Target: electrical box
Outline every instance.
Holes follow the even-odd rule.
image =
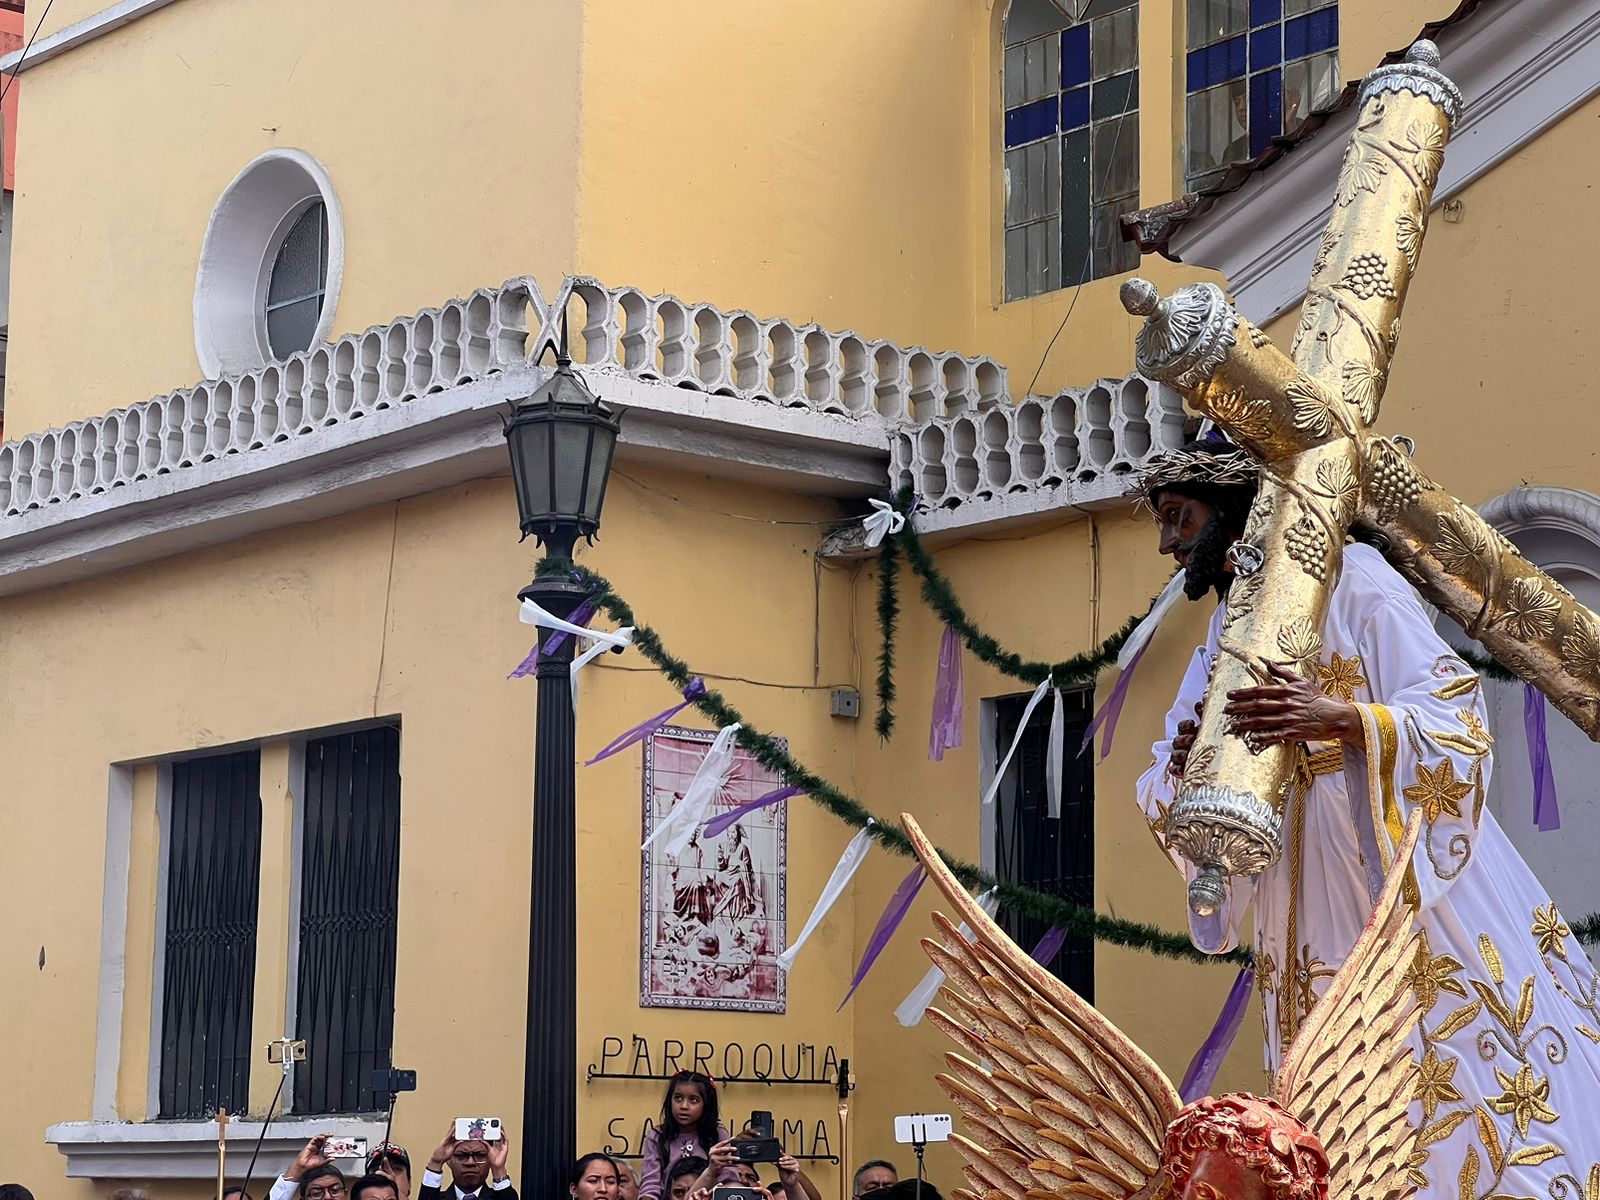
[[[830,712],[831,716],[854,719],[860,716],[860,694],[855,688],[836,688],[830,692]]]

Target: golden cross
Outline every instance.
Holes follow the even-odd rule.
[[[1224,898],[1224,876],[1257,874],[1281,853],[1280,821],[1295,765],[1292,745],[1252,745],[1227,731],[1222,698],[1230,690],[1266,681],[1271,661],[1309,674],[1322,651],[1320,631],[1348,529],[1360,527],[1401,575],[1595,740],[1600,740],[1600,618],[1519,553],[1502,535],[1416,468],[1402,442],[1373,432],[1400,331],[1400,310],[1419,255],[1449,132],[1462,104],[1459,90],[1440,72],[1438,48],[1422,40],[1398,63],[1379,67],[1367,77],[1290,355],[1285,356],[1211,284],[1190,285],[1164,299],[1142,278],[1123,284],[1126,309],[1147,319],[1137,338],[1139,371],[1172,386],[1262,463],[1262,481],[1245,533],[1229,557],[1235,569],[1198,737],[1168,821],[1168,842],[1200,869],[1190,888],[1190,908],[1204,916],[1216,911]]]

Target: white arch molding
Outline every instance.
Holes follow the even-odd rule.
[[[1495,737],[1495,769],[1487,803],[1506,833],[1568,918],[1600,911],[1600,873],[1593,870],[1600,837],[1600,748],[1552,707],[1547,707],[1548,739],[1562,822],[1560,831],[1540,832],[1532,820],[1532,786],[1523,716],[1523,685],[1488,682],[1485,689],[1491,731]],[[1600,611],[1600,495],[1569,488],[1524,486],[1511,490],[1478,507],[1478,512],[1584,604]]]
[[[328,259],[324,298],[312,343],[327,342],[338,300],[344,260],[344,240],[341,211],[328,172],[315,158],[297,149],[271,149],[247,164],[223,191],[208,222],[201,252],[194,297],[195,346],[205,378],[228,376],[259,367],[273,358],[266,339],[264,311],[270,273],[280,242],[307,206],[320,198],[326,208],[328,238]]]

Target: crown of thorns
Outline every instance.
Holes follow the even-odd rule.
[[[1214,487],[1253,487],[1257,482],[1260,470],[1256,460],[1244,451],[1236,449],[1217,452],[1188,448],[1168,452],[1143,470],[1138,481],[1137,503],[1153,515],[1157,514],[1154,499],[1160,492],[1182,484],[1202,484]]]

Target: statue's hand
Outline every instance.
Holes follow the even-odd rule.
[[[1195,709],[1197,720],[1184,720],[1179,722],[1176,735],[1172,740],[1168,769],[1173,776],[1181,778],[1198,732],[1198,719],[1202,713],[1202,705],[1197,703]]]
[[[1280,682],[1229,691],[1224,714],[1230,718],[1229,731],[1262,745],[1290,742],[1337,741],[1359,746],[1364,744],[1364,733],[1358,710],[1354,704],[1325,694],[1311,683],[1278,664],[1268,664],[1270,672]]]

